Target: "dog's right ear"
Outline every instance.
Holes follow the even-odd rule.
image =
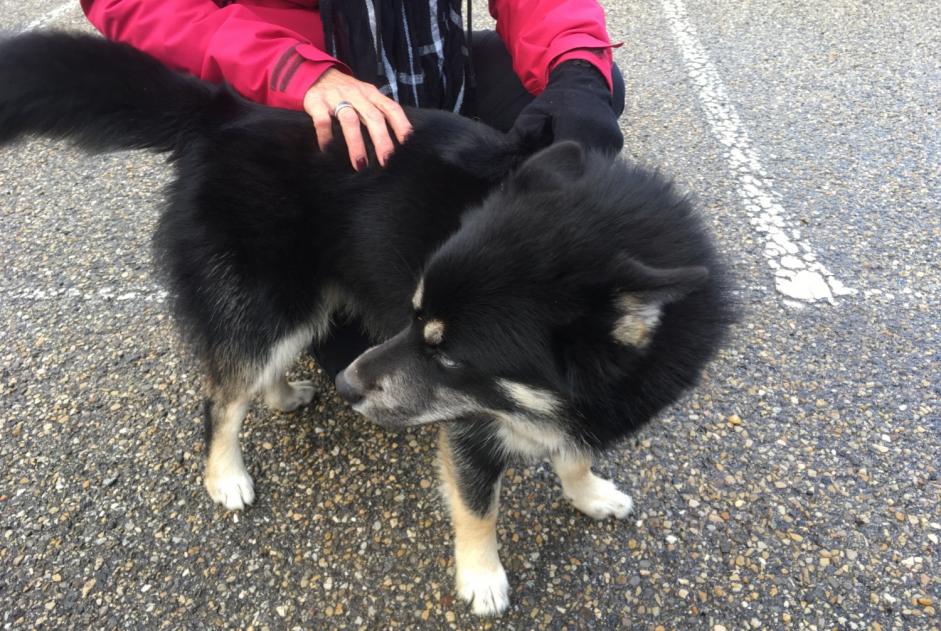
[[[708,268],[695,266],[672,268],[653,268],[633,259],[627,258],[621,264],[621,276],[615,300],[615,306],[620,315],[615,324],[613,335],[616,341],[625,345],[642,348],[649,342],[659,323],[663,306],[680,300],[699,288],[709,276]]]
[[[554,144],[530,157],[512,176],[513,185],[520,190],[541,190],[562,188],[583,176],[586,168],[586,160],[584,150],[581,145],[573,141],[563,141]]]

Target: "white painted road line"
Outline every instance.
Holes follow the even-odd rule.
[[[725,147],[724,156],[728,160],[730,169],[738,182],[738,189],[752,226],[765,237],[764,255],[775,276],[775,289],[786,297],[786,302],[796,305],[824,301],[834,304],[837,296],[852,294],[857,291],[844,285],[820,262],[798,229],[789,224],[785,211],[780,202],[782,196],[773,189],[718,73],[688,20],[683,0],[661,0],[662,7],[684,59],[688,76],[699,91],[699,98],[707,120],[715,136]]]
[[[42,15],[26,26],[24,30],[34,30],[48,25],[71,10],[80,10],[80,5],[78,0],[69,0]]]
[[[33,289],[6,293],[0,292],[0,296],[5,301],[36,301],[74,299],[83,301],[122,302],[128,301],[163,302],[168,298],[168,292],[156,286],[151,287],[101,287],[94,291],[82,291],[76,288],[63,288]]]

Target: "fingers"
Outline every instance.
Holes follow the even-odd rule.
[[[404,142],[407,137],[412,131],[412,127],[405,114],[401,106],[393,100],[386,97],[377,91],[378,97],[373,103],[384,115],[399,142]]]
[[[360,117],[354,107],[343,108],[337,115],[346,142],[351,163],[355,170],[359,171],[366,167],[367,163],[367,155],[365,145],[362,137],[360,123]]]
[[[403,142],[411,131],[411,125],[399,104],[385,96],[371,84],[359,81],[339,71],[330,69],[307,91],[304,100],[304,109],[312,117],[317,137],[318,145],[323,151],[333,138],[333,117],[337,118],[346,142],[351,163],[356,170],[360,170],[367,165],[367,150],[363,137],[361,125],[365,127],[374,148],[379,164],[385,166],[395,147],[389,128],[399,142]],[[348,102],[353,107],[345,107],[336,113],[337,104]]]
[[[366,128],[372,141],[379,164],[384,167],[394,149],[394,145],[389,135],[386,119],[382,111],[371,102],[363,94],[352,96],[350,101],[363,124]],[[383,98],[381,94],[376,91],[376,95]],[[344,135],[346,131],[344,126]]]
[[[318,144],[318,147],[322,152],[333,139],[332,128],[333,128],[332,111],[323,99],[313,99],[309,105],[305,100],[305,108],[312,119],[314,126]]]

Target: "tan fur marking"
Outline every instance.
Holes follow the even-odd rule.
[[[561,407],[560,401],[550,392],[508,380],[501,379],[498,383],[508,395],[518,404],[529,411],[541,414],[551,414]]]
[[[583,483],[595,475],[591,472],[592,458],[589,456],[566,454],[561,453],[552,459],[553,465],[560,480],[564,488],[570,488],[577,484]]]
[[[423,278],[420,278],[416,290],[412,298],[412,303],[415,310],[419,310],[421,308],[423,296],[424,288],[424,283]]]
[[[439,320],[431,320],[424,326],[424,339],[427,344],[436,346],[442,343],[444,334],[445,327],[443,322]]]
[[[619,309],[625,314],[615,324],[613,335],[616,341],[621,344],[642,347],[649,343],[655,328],[659,322],[660,310],[657,306],[642,301],[633,296],[625,295],[619,297],[617,302]]]

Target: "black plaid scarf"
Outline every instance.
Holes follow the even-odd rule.
[[[350,67],[355,77],[378,87],[382,93],[402,104],[467,113],[474,81],[468,53],[470,34],[469,26],[466,41],[463,29],[460,0],[321,0],[319,9],[323,23],[327,52]],[[468,1],[468,26],[470,22],[470,1]]]

